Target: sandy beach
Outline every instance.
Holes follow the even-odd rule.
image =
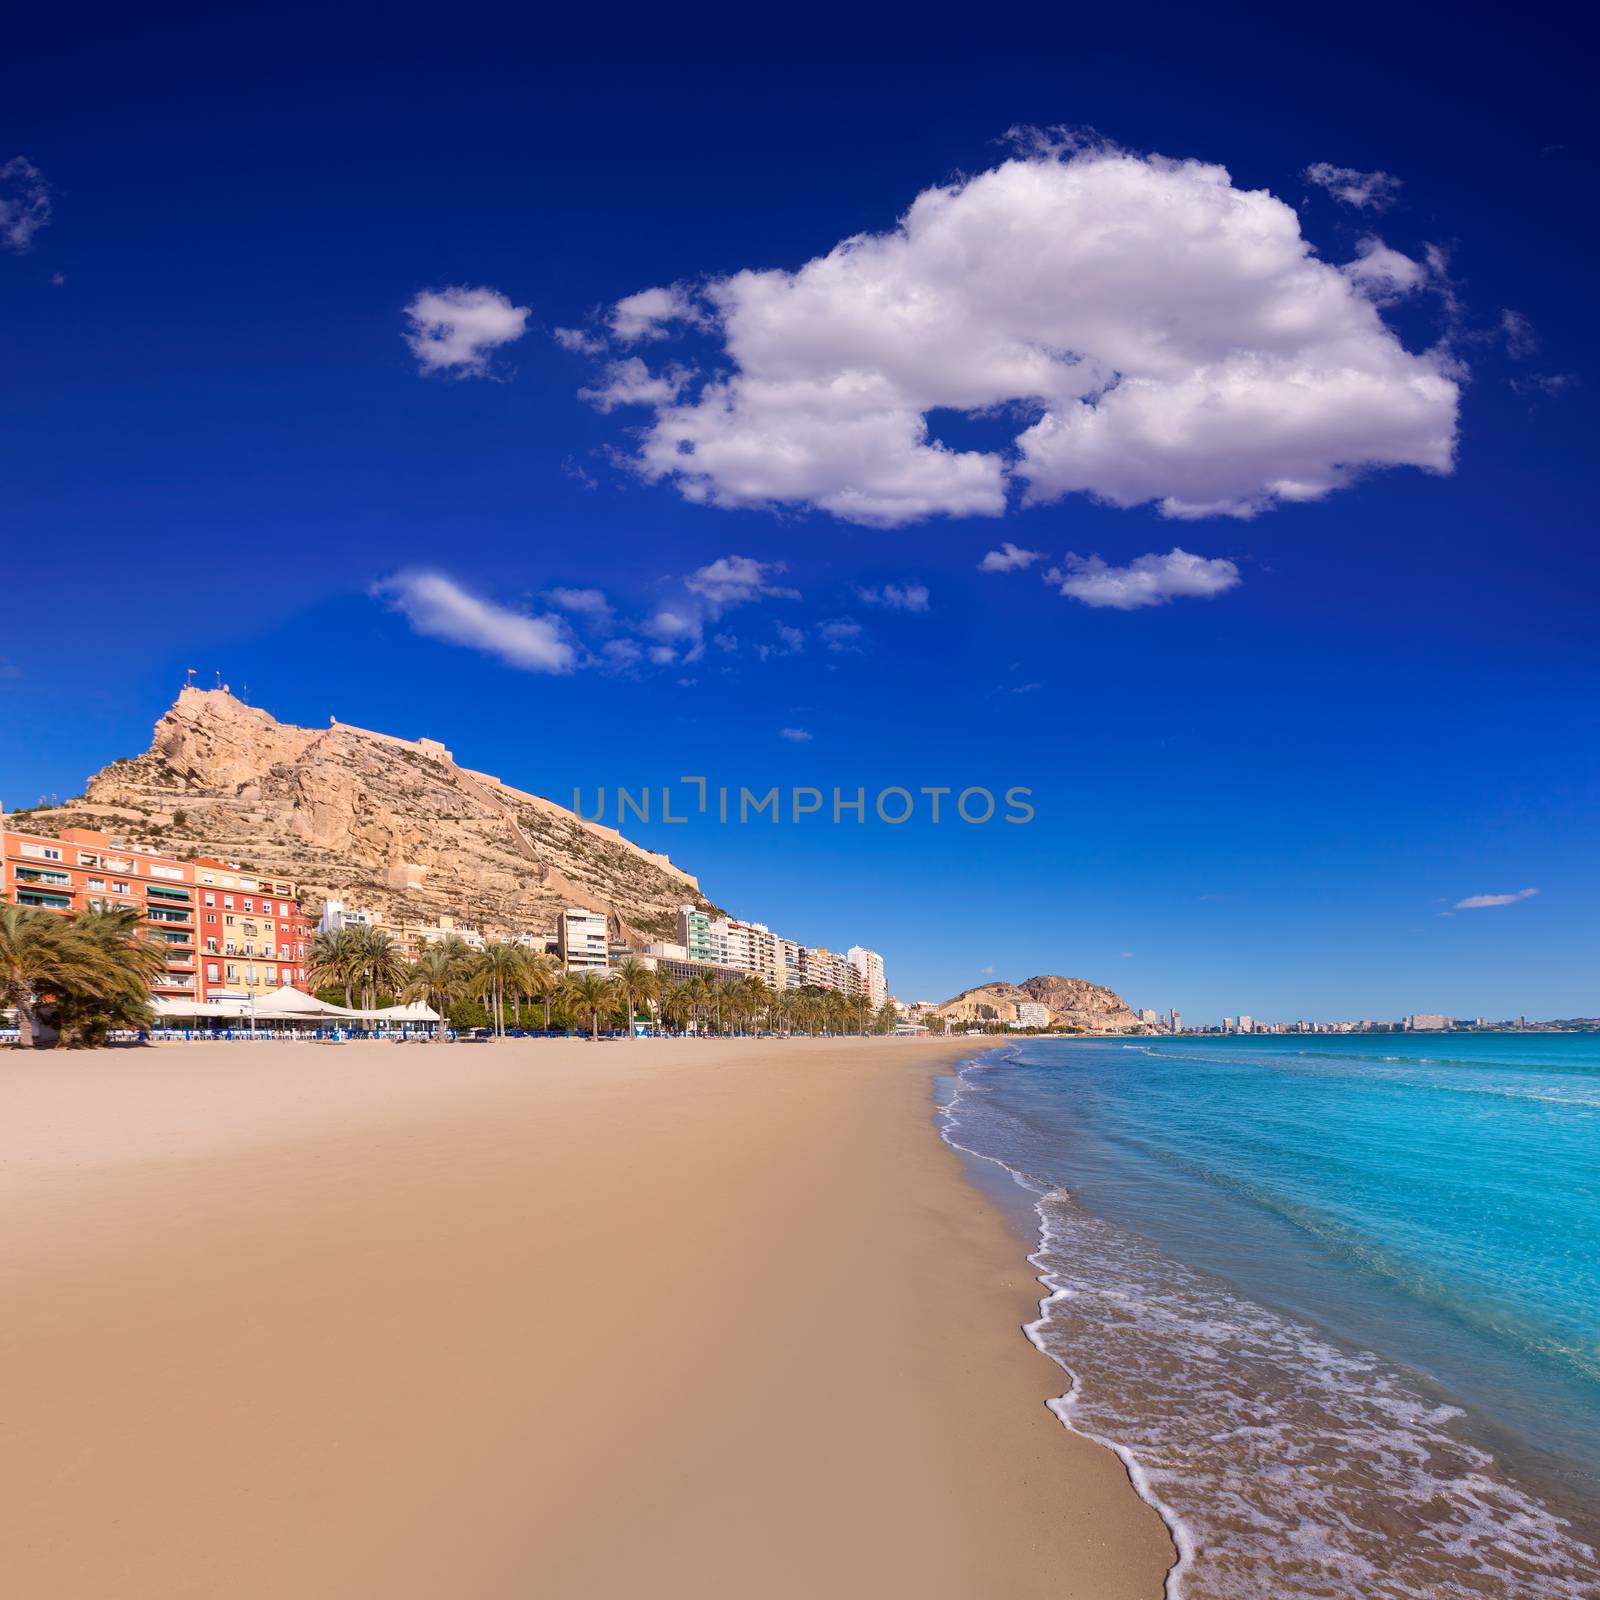
[[[959,1053],[953,1045],[882,1040],[431,1045],[198,1044],[82,1054],[0,1055],[0,1371],[5,1419],[0,1562],[9,1592],[30,1600],[631,1596],[1049,1596],[1074,1600],[1155,1600],[1172,1555],[1166,1534],[1111,1454],[1063,1429],[1044,1405],[1064,1378],[1019,1332],[1038,1301],[1021,1240],[936,1134],[932,1081]]]

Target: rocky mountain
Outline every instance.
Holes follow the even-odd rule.
[[[630,943],[670,937],[678,904],[706,904],[695,878],[669,861],[545,798],[457,764],[450,750],[432,739],[407,740],[332,721],[326,730],[289,726],[227,692],[190,687],[158,722],[146,753],[114,762],[90,779],[85,795],[60,807],[29,813],[18,822],[47,831],[74,825],[101,829],[172,854],[211,854],[298,880],[303,904],[315,916],[324,896],[377,912],[391,922],[436,924],[441,914],[494,935],[553,931],[558,910],[568,904],[605,912]]]
[[[1018,1006],[1031,1001],[1045,1006],[1049,1023],[1066,1025],[1090,1032],[1139,1032],[1144,1025],[1114,991],[1082,979],[1051,975],[1031,977],[1019,985],[998,981],[968,989],[937,1007],[937,1014],[951,1021],[986,1023],[1008,1023],[1020,1020]]]

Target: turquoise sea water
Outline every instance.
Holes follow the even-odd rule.
[[[1023,1040],[965,1068],[946,1116],[950,1141],[1003,1165],[1036,1197],[1042,1239],[1036,1261],[1051,1296],[1032,1334],[1076,1379],[1062,1419],[1118,1447],[1142,1489],[1170,1520],[1184,1554],[1170,1587],[1185,1597],[1600,1596],[1600,1081],[1600,1035],[1481,1034],[1101,1041]]]

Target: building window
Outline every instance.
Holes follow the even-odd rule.
[[[129,882],[115,879],[112,883],[112,890],[117,893],[124,894],[129,894],[131,890]]]
[[[207,963],[207,976],[209,981],[218,981],[220,972],[219,965],[215,963]]]
[[[231,963],[226,966],[226,977],[229,982],[237,981],[237,967]]]
[[[243,902],[243,910],[247,913],[253,913],[254,907],[252,898],[245,898]]]
[[[216,906],[216,895],[212,892],[206,892],[204,895],[204,904],[208,906]]]
[[[210,912],[205,914],[205,922],[210,925],[215,925],[217,921],[217,917],[215,912]]]
[[[226,910],[232,910],[234,907],[234,898],[230,895],[225,895],[223,903]]]

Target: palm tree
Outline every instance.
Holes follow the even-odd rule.
[[[406,973],[404,961],[391,936],[383,930],[369,926],[352,932],[358,934],[353,946],[359,958],[366,1007],[375,1010],[380,993],[395,994],[405,981]]]
[[[548,1035],[551,1025],[551,1003],[558,993],[562,983],[562,972],[555,960],[546,953],[528,955],[519,977],[519,986],[525,994],[542,1002],[544,1017],[544,1030]]]
[[[113,1029],[147,1029],[154,1020],[150,1004],[151,984],[166,968],[166,949],[144,934],[139,911],[126,907],[83,912],[70,923],[70,938],[86,942],[99,952],[114,980],[111,991],[103,995],[83,994],[66,985],[57,997],[57,1011],[62,1040],[70,1046],[104,1045]]]
[[[619,963],[612,973],[613,979],[621,989],[630,1038],[634,1037],[633,1028],[636,1001],[642,1000],[647,1002],[659,993],[659,982],[656,971],[630,955]]]
[[[364,957],[362,930],[355,925],[332,932],[321,932],[314,937],[308,977],[313,990],[328,987],[342,989],[346,1009],[353,1009],[352,991],[362,980]]]
[[[458,952],[447,943],[427,943],[409,970],[402,996],[406,1001],[423,999],[439,1013],[436,1041],[445,1042],[447,1027],[447,1011],[451,1002],[465,992],[470,982],[470,971]]]
[[[613,1009],[619,997],[616,984],[609,974],[603,975],[597,972],[582,972],[570,975],[560,988],[560,997],[567,1006],[581,1015],[588,1015],[591,1025],[591,1038],[598,1040],[598,1020],[601,1012]]]
[[[497,941],[487,944],[474,960],[475,980],[479,993],[489,998],[492,1021],[497,1035],[504,1034],[504,1001],[508,988],[515,980],[524,961],[524,952],[519,946]]]
[[[165,962],[160,952],[140,941],[137,953],[117,951],[110,924],[120,930],[137,928],[136,913],[107,913],[108,922],[92,921],[84,928],[85,918],[66,918],[47,910],[0,904],[0,1008],[15,1010],[22,1047],[43,1047],[56,1041],[55,1020],[63,1003],[71,1001],[100,1002],[109,1009],[148,999],[149,979]]]
[[[661,991],[659,1009],[663,1019],[681,1028],[687,1022],[692,1021],[694,1012],[694,992],[689,982],[669,984]]]

